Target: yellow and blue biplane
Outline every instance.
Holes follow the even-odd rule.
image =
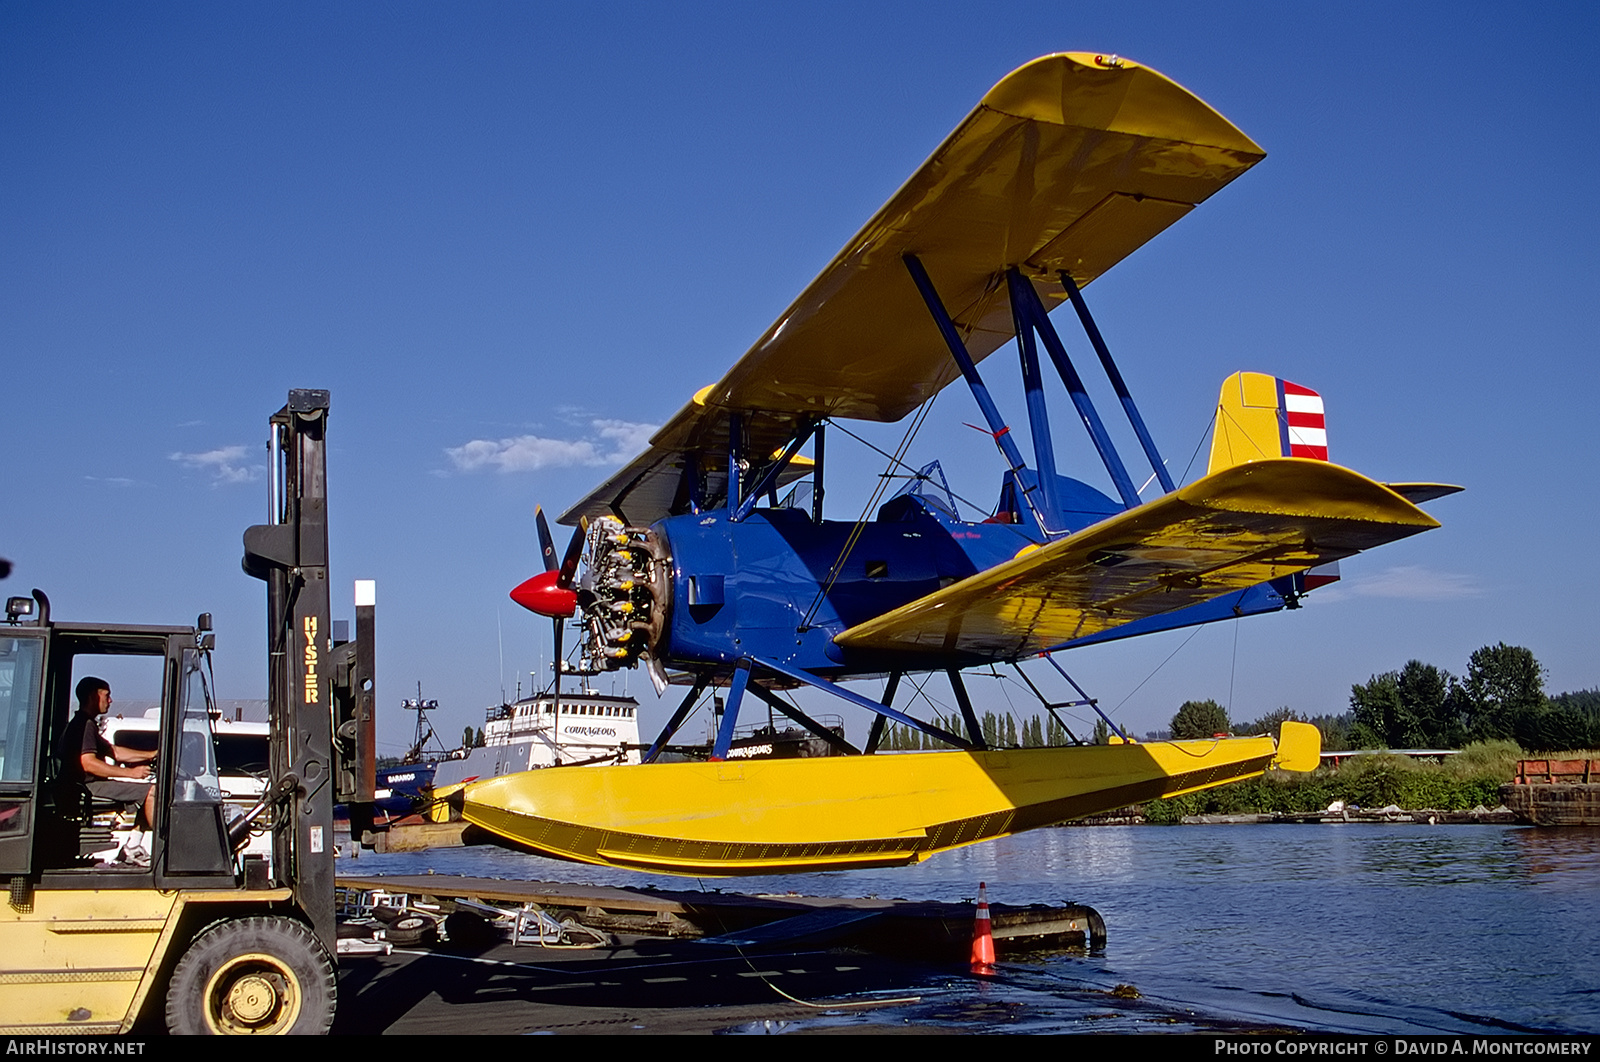
[[[1264,157],[1262,148],[1196,96],[1154,70],[1111,56],[1068,52],[1039,58],[1005,77],[723,377],[700,391],[652,438],[648,449],[570,508],[560,522],[579,527],[560,562],[541,511],[538,522],[546,570],[512,591],[516,601],[555,620],[557,637],[581,613],[583,671],[646,666],[662,691],[675,682],[690,688],[639,765],[528,772],[470,783],[451,798],[465,818],[511,841],[560,858],[667,873],[715,875],[902,865],[955,846],[1282,769],[1309,770],[1319,762],[1317,730],[1290,722],[1274,737],[1136,743],[1113,725],[1112,744],[996,750],[984,738],[961,671],[1046,657],[1073,646],[1293,607],[1346,556],[1438,526],[1416,503],[1458,489],[1436,484],[1383,484],[1328,462],[1322,399],[1311,389],[1249,371],[1223,382],[1207,475],[1181,487],[1173,482],[1083,298],[1081,290]],[[964,517],[937,464],[906,470],[906,487],[860,521],[824,518],[827,425],[847,420],[902,421],[959,378],[968,386],[1007,467],[993,511]],[[1070,302],[1160,484],[1161,497],[1143,501],[1049,315]],[[1039,348],[1061,379],[1108,472],[1116,497],[1056,470]],[[754,697],[848,755],[807,759],[728,759],[741,709]],[[980,377],[979,362],[1015,339],[1034,461],[1030,463]],[[707,762],[656,762],[708,688],[725,690],[726,705]],[[859,749],[779,694],[808,686],[875,714],[868,740]],[[893,706],[902,675],[947,674],[962,719],[941,726]],[[949,750],[891,755],[878,752],[890,722],[929,732]],[[842,682],[886,676],[883,696],[872,700]]]

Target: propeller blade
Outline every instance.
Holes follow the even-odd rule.
[[[554,650],[555,678],[553,686],[554,697],[552,706],[554,750],[553,750],[555,766],[562,766],[560,736],[560,716],[562,681],[564,671],[563,632],[565,621],[560,618],[553,618],[554,630],[553,634]]]
[[[555,551],[552,537],[542,507],[536,506],[536,521],[541,553],[545,571],[551,571],[556,568]]]
[[[560,573],[557,583],[562,589],[574,589],[574,578],[582,551],[587,529],[588,521],[585,516],[575,529],[560,566]]]

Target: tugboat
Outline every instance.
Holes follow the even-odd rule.
[[[450,755],[441,746],[430,752],[427,747],[430,741],[439,746],[426,713],[438,709],[438,700],[423,698],[420,680],[417,687],[417,697],[402,701],[402,709],[417,712],[413,744],[398,764],[377,767],[375,780],[374,809],[375,822],[380,825],[415,814],[425,803],[427,793],[433,782],[437,764]],[[347,818],[344,806],[335,807],[335,818]]]

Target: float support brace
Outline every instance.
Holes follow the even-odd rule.
[[[714,761],[724,760],[731,745],[743,696],[750,680],[752,668],[752,661],[747,658],[740,660],[733,674],[724,708],[722,721],[709,758]]]
[[[867,743],[866,754],[875,753],[881,742],[887,725],[887,717],[881,713],[875,715]],[[892,704],[895,695],[901,678],[901,672],[896,671],[891,673],[887,683],[881,703],[885,708]]]
[[[1089,705],[1105,723],[1111,731],[1122,737],[1126,741],[1132,744],[1132,740],[1123,728],[1111,720],[1107,714],[1100,708],[1096,699],[1090,698],[1082,688],[1053,657],[1052,653],[1048,652],[1041,654],[1060,675],[1068,681],[1083,699],[1080,703]]]
[[[961,737],[934,725],[917,719],[891,708],[885,703],[876,702],[853,692],[840,685],[818,677],[808,672],[761,659],[759,665],[777,674],[823,691],[872,712],[885,716],[931,735],[957,748],[970,749],[973,745]]]
[[[946,669],[951,685],[975,748],[983,750],[988,748],[980,725],[972,707],[970,699],[958,669]]]
[[[759,685],[751,686],[751,691],[760,699],[840,752],[849,755],[858,755],[861,751],[832,731],[814,720],[797,707],[784,701],[771,691]]]
[[[659,755],[662,748],[678,730],[692,710],[699,697],[706,687],[710,678],[709,674],[702,674],[697,679],[694,685],[666,725],[659,734],[642,759],[643,764],[653,763]]]

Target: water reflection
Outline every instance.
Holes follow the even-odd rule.
[[[1600,882],[1600,830],[1362,824],[1354,825],[1060,828],[958,849],[908,868],[724,880],[670,878],[568,864],[487,848],[361,858],[341,865],[341,872],[448,873],[665,888],[957,900],[973,898],[978,881],[988,881],[990,900],[1003,903],[1076,902],[1095,906],[1108,923],[1108,946],[1101,956],[1057,956],[1035,965],[1009,964],[1008,976],[1048,1026],[1054,997],[1070,987],[1133,983],[1153,999],[1234,1018],[1283,1022],[1307,1028],[1388,1033],[1600,1030],[1600,975],[1588,960],[1600,943],[1592,902]]]

